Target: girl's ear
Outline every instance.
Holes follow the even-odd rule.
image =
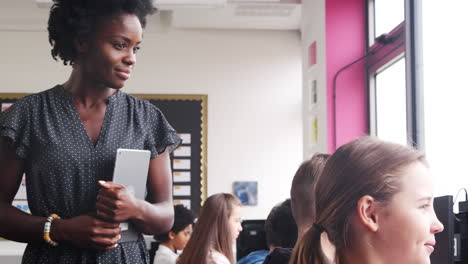
[[[359,220],[364,226],[364,227],[373,232],[377,231],[379,227],[379,216],[378,212],[379,210],[377,201],[372,197],[368,195],[365,195],[358,200],[357,205],[357,215]]]
[[[176,235],[177,234],[172,231],[171,230],[168,234],[169,239],[172,240],[175,238]]]

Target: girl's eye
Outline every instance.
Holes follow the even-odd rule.
[[[134,53],[137,53],[140,49],[140,47],[135,47],[133,50]]]
[[[421,205],[420,208],[422,209],[426,209],[430,207],[430,205],[428,204],[423,204],[425,205]]]

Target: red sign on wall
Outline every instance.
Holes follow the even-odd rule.
[[[316,41],[315,41],[311,43],[308,48],[308,66],[310,67],[316,64],[317,62],[317,48]]]

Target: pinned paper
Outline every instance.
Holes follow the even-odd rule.
[[[191,144],[191,134],[189,133],[179,133],[178,135],[182,140],[182,144]]]
[[[28,205],[27,201],[23,200],[14,200],[12,203],[13,206],[25,212],[30,214],[31,213]]]
[[[188,185],[174,185],[173,190],[173,195],[176,196],[190,196],[191,192],[191,187]]]
[[[2,112],[8,109],[12,104],[13,103],[1,103],[1,110]]]
[[[185,169],[190,170],[190,159],[174,159],[173,162],[173,169]]]
[[[23,177],[19,188],[14,199],[17,200],[26,200],[27,198],[26,183],[26,179],[24,175],[23,176]]]
[[[181,204],[185,207],[189,209],[191,209],[191,201],[187,199],[182,199],[178,200],[174,200],[174,204],[176,205]]]
[[[191,180],[191,175],[190,171],[185,171],[181,172],[177,171],[178,172],[173,172],[173,182],[190,182]]]
[[[189,146],[179,146],[179,147],[175,149],[173,153],[174,157],[190,157],[191,155],[191,147]]]

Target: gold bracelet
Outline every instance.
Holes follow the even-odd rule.
[[[60,219],[60,217],[56,214],[51,214],[51,215],[47,217],[45,224],[44,223],[43,237],[46,243],[52,246],[58,246],[58,244],[57,242],[52,240],[50,236],[50,230],[52,222],[55,219]]]

